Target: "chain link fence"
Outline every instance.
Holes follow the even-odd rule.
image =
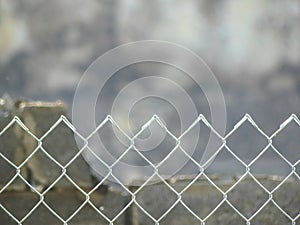
[[[0,154],[1,163],[6,163],[15,170],[14,175],[4,184],[0,188],[0,198],[16,180],[20,180],[38,199],[31,209],[20,218],[1,200],[0,209],[11,218],[18,225],[25,224],[29,217],[39,216],[33,213],[42,205],[63,225],[72,224],[72,220],[87,206],[91,208],[104,219],[104,224],[118,224],[118,219],[123,216],[128,216],[127,211],[134,207],[136,212],[141,212],[148,221],[143,224],[161,224],[179,205],[185,210],[186,216],[195,219],[195,224],[207,224],[210,219],[214,217],[218,210],[226,205],[228,209],[227,218],[234,215],[240,219],[242,224],[250,225],[263,210],[271,205],[277,209],[277,215],[282,214],[285,218],[288,224],[299,224],[299,196],[292,196],[292,201],[296,201],[291,209],[279,203],[274,197],[275,193],[280,189],[285,193],[292,193],[299,194],[299,157],[291,162],[282,152],[273,145],[273,139],[291,123],[300,126],[300,121],[296,115],[292,115],[271,135],[267,135],[254,121],[248,113],[224,136],[220,135],[203,115],[195,119],[194,123],[179,136],[175,136],[164,124],[156,114],[147,122],[141,128],[134,136],[130,136],[122,130],[111,116],[107,116],[100,124],[95,131],[86,137],[82,136],[65,116],[61,116],[41,137],[35,135],[17,115],[0,131],[0,137],[15,125],[38,144],[20,163],[16,163],[9,158],[2,147]],[[175,147],[169,152],[165,158],[158,163],[152,163],[135,145],[135,139],[153,123],[157,123],[167,134],[173,138],[176,143]],[[201,164],[181,146],[181,140],[188,133],[200,122],[204,123],[211,132],[218,137],[222,144],[208,160]],[[109,164],[96,153],[89,145],[89,141],[92,136],[106,125],[110,124],[127,138],[130,144],[113,163]],[[265,147],[252,161],[245,163],[227,144],[227,139],[241,127],[247,121],[268,141]],[[62,124],[66,125],[71,132],[81,139],[83,146],[65,164],[58,160],[52,155],[50,150],[45,148],[44,143],[46,138]],[[115,173],[114,169],[130,151],[134,151],[148,163],[153,169],[153,174],[142,181],[133,188],[121,181]],[[107,168],[107,174],[90,189],[85,188],[69,175],[69,169],[76,161],[86,151]],[[206,170],[221,151],[228,151],[244,168],[244,174],[238,178],[225,189],[221,187],[219,182],[207,174]],[[185,185],[179,190],[160,172],[160,167],[179,149],[198,169],[199,173],[185,181]],[[46,201],[46,196],[62,179],[66,179],[82,196],[81,203],[71,215],[64,217]],[[271,188],[263,182],[252,170],[254,165],[266,151],[272,151],[280,157],[289,167],[288,175],[279,180]],[[21,170],[37,153],[41,153],[60,170],[59,176],[48,185],[42,188],[29,181]],[[126,204],[116,203],[120,209],[115,215],[109,216],[95,204],[92,198],[93,193],[103,186],[108,179],[113,179],[123,191],[122,195],[126,195],[128,200]],[[154,178],[167,189],[174,199],[168,206],[166,210],[156,213],[148,209],[139,199],[139,195],[149,187]],[[197,186],[197,182],[201,179],[205,180],[207,186],[211,186],[221,197],[211,210],[202,215],[196,211],[206,207],[200,199],[197,203],[197,198],[191,199],[198,208],[192,207],[188,200],[184,198],[185,193],[194,186]],[[267,196],[262,203],[258,204],[252,212],[247,212],[247,204],[242,203],[238,208],[229,197],[241,185],[248,185],[248,191],[252,192],[251,186],[244,182],[246,178],[251,180],[260,192]],[[165,198],[164,192],[155,193],[151,190],[149,196],[154,195],[152,201],[157,202]],[[292,178],[295,185],[290,189],[288,184]],[[139,224],[134,222],[127,221],[127,224]],[[241,191],[240,199],[245,195]],[[59,204],[64,204],[63,197]],[[248,193],[249,201],[252,193]],[[299,152],[299,146],[295,149]],[[49,220],[46,224],[52,224]],[[239,196],[235,201],[239,201]]]

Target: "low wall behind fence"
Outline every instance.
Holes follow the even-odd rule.
[[[153,173],[150,177],[133,181],[129,185],[121,183],[114,172],[114,167],[121,159],[116,159],[116,163],[112,165],[107,165],[107,174],[100,180],[94,179],[89,166],[81,155],[83,149],[78,149],[74,136],[77,131],[65,116],[65,106],[61,103],[45,103],[31,102],[20,104],[17,109],[0,118],[0,223],[6,225],[23,224],[34,225],[47,224],[51,225],[62,224],[86,225],[113,224],[133,225],[168,224],[176,225],[203,224],[263,224],[267,225],[300,224],[299,213],[300,209],[299,158],[294,159],[292,163],[272,145],[272,139],[292,122],[300,127],[299,119],[294,115],[284,122],[273,135],[265,137],[269,144],[251,163],[246,163],[239,159],[226,145],[227,136],[219,138],[223,141],[222,151],[227,151],[239,160],[245,171],[242,176],[236,177],[226,181],[215,176],[206,174],[206,169],[194,161],[199,168],[199,174],[166,178],[160,173],[157,165],[152,164]],[[286,176],[258,176],[252,172],[252,165],[266,150],[271,148],[285,162],[290,171]],[[237,130],[241,124],[247,121],[257,128],[250,116],[246,115],[233,130]],[[108,186],[106,181],[112,178],[119,184],[116,186]],[[114,124],[113,118],[107,117],[106,122]],[[203,116],[197,119],[202,120],[210,126]],[[159,122],[159,118],[155,116],[151,119]],[[123,154],[128,154],[126,149]],[[89,141],[85,139],[86,145]]]

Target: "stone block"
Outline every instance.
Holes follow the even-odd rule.
[[[178,198],[166,185],[162,182],[146,186],[137,193],[136,200],[149,214],[159,221],[159,225],[165,225],[169,224],[176,225],[181,225],[200,224],[201,222],[195,215],[203,219],[207,217],[204,224],[209,225],[222,224],[226,225],[233,224],[246,224],[246,221],[226,202],[220,205],[223,199],[223,194],[205,179],[199,179],[181,195],[182,200],[184,204],[179,203],[173,207],[174,204]],[[265,202],[269,200],[269,195],[258,185],[250,178],[245,178],[233,189],[227,195],[228,201],[242,214],[249,219],[254,213],[260,209]],[[299,211],[300,199],[300,185],[299,180],[289,179],[273,193],[273,200],[287,213],[293,218],[296,217]],[[290,224],[291,222],[276,206],[271,200],[251,221],[252,225],[257,225],[261,224],[268,225],[275,225]],[[147,225],[154,224],[154,221],[142,210],[135,204],[132,207],[133,225]],[[168,180],[167,182],[178,192],[184,189],[193,179],[188,179]],[[259,178],[259,180],[267,189],[273,190],[283,179],[273,179],[269,177]],[[218,180],[214,180],[217,186],[224,191],[228,190],[236,181],[224,182]],[[172,207],[174,208],[165,215],[163,214]],[[138,189],[132,187],[133,191]],[[218,210],[214,211],[215,207]],[[210,215],[211,211],[214,214]]]
[[[39,202],[39,196],[31,191],[21,192],[5,192],[0,195],[0,202],[16,219],[21,220],[25,217],[27,218],[22,223],[22,225],[39,225],[43,224],[56,225],[63,225],[63,222],[57,217],[59,216],[63,220],[68,220],[68,225],[109,225],[108,221],[92,207],[88,203],[84,206],[76,213],[76,211],[84,202],[86,198],[77,190],[73,189],[67,189],[59,191],[55,190],[47,193],[44,200],[46,203],[56,214],[52,213],[42,202],[31,214],[30,212]],[[125,198],[119,191],[110,191],[106,193],[97,193],[93,194],[93,198],[91,200],[102,213],[110,219],[113,219],[124,206]],[[1,224],[10,225],[16,225],[17,223],[5,212],[0,207],[0,218]],[[114,225],[119,225],[124,224],[125,217],[124,213],[114,221]]]
[[[6,116],[0,114],[0,133],[3,132],[0,136],[0,153],[10,161],[13,165],[19,166],[25,159],[25,150],[21,139],[18,134],[17,130],[20,130],[19,126],[15,123],[4,131],[7,125],[12,121],[13,117],[12,115]],[[0,155],[0,190],[13,178],[16,173],[16,169]],[[25,184],[18,179],[17,179],[9,185],[6,190],[25,190]],[[26,167],[21,169],[21,175],[27,180],[27,172]]]
[[[32,182],[37,186],[46,187],[52,184],[59,176],[62,172],[62,168],[55,162],[58,162],[61,166],[65,166],[79,151],[79,150],[74,137],[74,133],[62,120],[55,128],[42,139],[42,146],[45,152],[44,153],[40,148],[28,161],[28,166],[32,174]],[[19,111],[22,121],[37,138],[42,138],[60,118],[62,115],[66,115],[65,105],[60,102],[53,103],[31,102],[22,102],[19,107]],[[80,154],[67,168],[67,175],[71,178],[81,187],[91,187],[91,179],[90,170],[88,165]],[[37,146],[37,141],[29,135],[23,138],[26,154],[30,154]],[[60,187],[70,187],[74,186],[69,182],[59,182]],[[51,157],[56,160],[51,160]],[[45,153],[46,151],[49,155],[49,156]]]

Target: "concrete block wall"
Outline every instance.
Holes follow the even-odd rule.
[[[166,224],[179,225],[202,224],[185,206],[189,207],[193,212],[202,219],[208,216],[218,205],[223,200],[223,196],[218,189],[213,186],[207,179],[201,177],[182,193],[181,198],[184,204],[179,203],[160,221],[159,225],[168,225]],[[253,179],[248,176],[241,180],[238,185],[227,194],[227,198],[230,203],[246,217],[249,218],[268,200],[269,196]],[[155,184],[146,186],[136,196],[137,202],[150,214],[156,219],[159,219],[173,204],[178,199],[177,195],[173,192],[164,183],[160,182]],[[290,179],[274,192],[273,199],[283,210],[294,218],[298,215],[300,203],[300,182],[292,179]],[[251,225],[275,225],[292,224],[290,220],[270,201],[251,221]],[[225,202],[205,221],[205,225],[215,225],[219,224],[228,225],[235,225],[246,224],[246,221]],[[146,225],[155,224],[140,208],[134,205],[132,212],[134,225]],[[166,180],[177,192],[180,192],[192,182],[193,177]],[[282,178],[274,177],[259,177],[258,180],[270,191],[274,189],[282,180]],[[237,180],[223,181],[212,178],[212,181],[224,192],[234,185]],[[297,224],[300,222],[298,218]]]
[[[60,102],[51,103],[33,102],[22,102],[12,111],[7,115],[0,117],[0,131],[4,131],[0,137],[0,150],[1,154],[17,166],[21,165],[38,146],[38,142],[19,125],[15,122],[6,130],[7,126],[11,121],[17,115],[33,135],[40,139],[54,124],[62,115],[66,115],[65,105]],[[42,150],[38,150],[32,155],[20,169],[22,177],[40,193],[47,191],[44,195],[44,199],[48,206],[60,216],[62,220],[66,220],[86,201],[86,196],[79,191],[66,177],[62,177],[55,185],[51,185],[59,178],[62,173],[62,168],[49,158]],[[64,224],[61,220],[52,214],[49,209],[43,203],[39,204],[40,200],[40,196],[31,189],[19,176],[7,186],[7,185],[14,177],[16,173],[16,168],[1,157],[0,158],[0,197],[0,203],[19,221],[27,215],[37,203],[39,205],[22,224],[29,224],[34,225],[47,224],[51,225]],[[127,201],[127,197],[123,195],[120,190],[115,189],[111,190],[104,184],[95,190],[90,196],[91,201],[95,206],[85,205],[76,216],[69,221],[69,224],[83,225],[84,224],[109,224],[93,207],[99,210],[109,218],[113,219],[118,212],[121,211]],[[78,148],[72,131],[62,122],[42,140],[42,147],[51,157],[64,166],[78,153]],[[67,168],[66,173],[83,191],[88,192],[92,190],[97,184],[92,178],[89,167],[81,155]],[[0,224],[10,225],[17,224],[4,210],[0,209]],[[124,224],[124,216],[123,213],[113,224]]]
[[[21,224],[26,225],[37,225],[44,224],[55,225],[64,224],[61,220],[52,214],[51,209],[64,220],[73,217],[67,223],[74,225],[89,225],[110,224],[101,213],[116,225],[148,225],[156,223],[145,214],[146,210],[154,219],[159,219],[171,207],[174,208],[160,220],[160,224],[184,225],[195,224],[201,224],[192,213],[202,218],[206,217],[217,207],[219,208],[205,221],[205,224],[246,224],[245,220],[226,203],[218,207],[224,197],[217,188],[202,176],[183,192],[181,198],[184,204],[180,203],[173,205],[179,197],[162,182],[157,182],[146,186],[135,195],[137,203],[145,209],[141,210],[135,202],[120,214],[121,210],[131,201],[132,197],[115,187],[109,187],[103,184],[90,195],[90,199],[93,205],[87,204],[82,206],[86,200],[86,196],[71,183],[65,176],[53,186],[50,185],[59,177],[62,172],[61,168],[48,158],[40,149],[20,168],[20,173],[26,182],[18,177],[7,186],[16,173],[16,169],[0,156],[0,204],[6,208],[17,220],[27,217]],[[52,103],[30,102],[22,102],[8,115],[0,117],[0,133],[16,114],[37,138],[41,138],[62,115],[66,115],[64,104],[60,102]],[[14,164],[18,166],[34,151],[38,144],[36,140],[26,132],[19,125],[15,124],[0,135],[0,153]],[[232,190],[227,195],[228,201],[248,219],[271,197],[249,176],[244,179]],[[42,147],[58,162],[64,165],[79,151],[77,147],[72,131],[62,123],[44,138]],[[287,179],[273,194],[273,199],[292,219],[298,215],[300,203],[300,189],[299,180]],[[92,190],[97,184],[91,175],[89,167],[81,155],[67,169],[67,175],[85,192]],[[270,201],[251,221],[251,224],[279,225],[286,224],[292,224],[288,217]],[[166,180],[166,182],[179,192],[189,185],[195,177],[179,177]],[[259,177],[258,179],[270,192],[284,179],[277,177]],[[237,180],[223,181],[211,176],[212,181],[217,185],[219,189],[225,191],[229,189]],[[14,225],[18,224],[0,207],[0,225]],[[39,195],[32,191],[26,181],[42,194],[46,190],[44,201],[47,205],[42,203]],[[144,181],[136,181],[128,188],[134,192],[138,190],[139,183]],[[80,209],[76,215],[72,216],[78,208]],[[32,213],[28,213],[38,204]],[[300,223],[299,218],[296,224]],[[118,215],[117,219],[113,220]]]

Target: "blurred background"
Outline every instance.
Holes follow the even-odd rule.
[[[279,125],[293,113],[299,115],[300,109],[300,0],[279,1],[269,0],[151,0],[91,0],[83,2],[78,0],[53,1],[37,0],[0,0],[0,96],[7,93],[14,99],[23,98],[33,100],[55,101],[59,99],[67,103],[70,109],[77,84],[85,70],[96,58],[112,48],[124,43],[147,39],[170,41],[184,46],[195,52],[205,60],[216,76],[224,93],[227,110],[227,131],[231,130],[236,122],[246,113],[250,113],[261,128],[269,135],[278,129]],[[233,135],[228,144],[239,156],[249,160],[259,153],[266,143],[256,130],[247,125],[242,127],[237,135]],[[121,87],[137,78],[137,74],[147,76],[152,73],[152,65],[147,63],[132,68],[127,68],[115,76],[103,93],[104,101],[111,102]],[[299,127],[291,125],[286,135],[282,133],[275,142],[282,153],[291,160],[299,158],[300,134]],[[155,112],[163,117],[171,116],[176,119],[176,114],[170,113],[173,109],[159,102],[151,103],[151,98],[148,103],[140,103],[142,107],[134,108],[133,113],[147,119]],[[277,155],[270,152],[257,168],[267,168],[276,163],[269,171],[275,174],[283,168],[290,172],[290,167]],[[207,103],[193,83],[187,80],[185,84],[188,91],[197,101],[199,112],[210,117]],[[103,119],[110,109],[103,109],[99,115],[99,120]],[[226,156],[224,155],[215,167],[219,169]],[[236,167],[233,162],[229,165],[236,172]],[[139,108],[145,108],[140,112],[134,112]],[[160,73],[158,68],[154,73]],[[207,138],[204,133],[203,140]]]

